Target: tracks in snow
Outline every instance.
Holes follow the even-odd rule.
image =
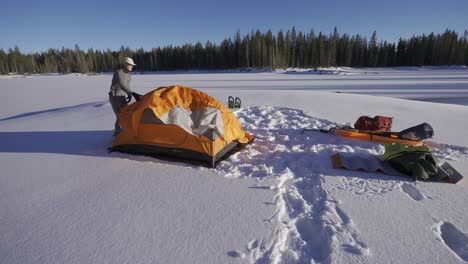
[[[228,177],[235,178],[239,177],[274,178],[278,181],[276,186],[270,186],[271,190],[276,192],[275,200],[267,203],[276,207],[275,213],[264,221],[277,221],[278,227],[268,236],[248,245],[244,249],[228,252],[230,256],[246,259],[251,263],[308,263],[312,262],[331,263],[331,253],[334,247],[343,247],[347,251],[353,254],[365,255],[370,252],[360,237],[357,230],[352,221],[339,206],[339,201],[332,200],[323,186],[324,179],[320,169],[329,169],[330,163],[329,156],[338,149],[343,151],[350,150],[350,146],[339,146],[320,143],[338,140],[325,134],[316,133],[312,136],[302,135],[301,131],[305,128],[318,128],[337,125],[327,121],[312,118],[299,110],[273,107],[252,107],[239,112],[238,116],[245,129],[257,136],[253,144],[247,147],[247,151],[242,151],[235,154],[226,162],[219,164],[218,168]]]
[[[340,138],[317,132],[301,133],[304,128],[315,129],[336,126],[337,124],[311,117],[300,110],[267,106],[245,108],[236,113],[244,128],[256,136],[254,143],[248,146],[246,150],[237,153],[230,157],[228,162],[221,162],[217,169],[229,178],[251,177],[259,179],[274,178],[278,183],[274,186],[254,186],[254,188],[270,189],[276,193],[275,199],[265,204],[276,207],[275,213],[264,221],[277,221],[277,229],[263,238],[250,241],[244,248],[228,252],[228,256],[246,260],[250,263],[332,263],[332,251],[341,250],[356,255],[365,256],[370,254],[370,250],[359,234],[359,229],[340,206],[340,202],[329,195],[329,191],[336,189],[367,196],[380,195],[396,190],[404,193],[411,199],[420,202],[427,197],[416,188],[415,184],[403,178],[368,173],[348,172],[353,175],[358,173],[359,177],[341,177],[340,182],[328,190],[324,188],[325,175],[333,175],[336,171],[331,168],[330,156],[337,152],[349,152],[359,154],[374,155],[383,154],[384,148],[378,144],[363,142],[351,142]],[[468,156],[468,151],[458,147],[444,146],[436,150],[436,155],[443,158]],[[446,228],[444,233],[455,233]]]
[[[468,234],[464,233],[451,223],[446,221],[442,221],[433,227],[433,230],[437,237],[439,241],[441,241],[446,246],[456,255],[462,260],[468,262]]]

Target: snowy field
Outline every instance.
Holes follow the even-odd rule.
[[[112,74],[89,76],[78,75],[0,76],[0,168],[0,263],[362,263],[466,263],[468,259],[468,186],[427,182],[414,182],[407,178],[371,173],[336,170],[331,167],[330,156],[337,152],[361,155],[382,155],[384,149],[382,144],[353,141],[317,132],[301,133],[303,128],[320,128],[354,123],[360,115],[383,115],[394,117],[393,131],[397,131],[425,122],[432,125],[436,135],[427,142],[436,158],[447,161],[468,178],[468,69],[463,67],[356,69],[349,68],[263,72],[170,72],[134,75],[131,84],[133,90],[143,94],[163,85],[181,84],[202,90],[226,104],[228,95],[241,97],[243,106],[235,112],[245,129],[257,138],[252,144],[222,162],[214,169],[146,157],[106,152],[111,143],[114,115],[107,99]]]

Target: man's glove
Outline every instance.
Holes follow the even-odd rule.
[[[143,95],[138,94],[134,92],[133,91],[132,96],[136,99],[134,100],[139,101],[142,96]]]

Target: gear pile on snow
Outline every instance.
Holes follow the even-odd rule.
[[[424,146],[424,139],[432,138],[434,134],[433,128],[429,124],[425,123],[408,128],[400,132],[392,132],[391,128],[393,120],[389,117],[381,116],[376,116],[373,118],[366,116],[362,116],[355,122],[354,127],[340,127],[318,131],[329,133],[333,133],[339,136],[353,139],[383,143],[389,143],[385,145],[385,152],[382,157],[372,156],[365,157],[353,155],[348,157],[342,153],[336,153],[331,156],[332,164],[333,168],[353,170],[360,170],[368,172],[381,172],[391,175],[398,175],[409,176],[416,180],[421,180],[442,181],[452,183],[461,183],[464,177],[450,165],[446,162],[442,163],[433,157],[428,146]]]

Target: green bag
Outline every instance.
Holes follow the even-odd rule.
[[[384,161],[389,163],[393,168],[406,175],[410,176],[416,180],[430,180],[438,174],[438,166],[436,160],[429,151],[429,148],[425,146],[421,147],[410,146],[399,143],[393,143],[385,145],[385,152],[383,156]]]

